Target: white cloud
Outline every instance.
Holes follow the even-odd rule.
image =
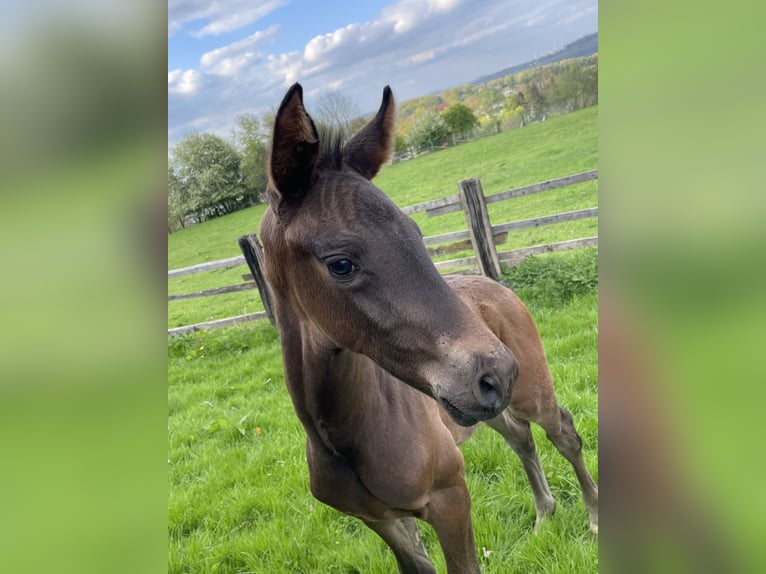
[[[282,54],[277,56],[273,55],[268,55],[268,67],[270,72],[276,77],[283,78],[285,84],[290,85],[298,80],[301,71],[303,67],[303,59],[301,53],[297,52]]]
[[[397,36],[420,30],[430,20],[444,15],[459,6],[461,0],[399,0],[399,2],[384,8],[376,19],[362,24],[353,23],[329,33],[316,36],[306,43],[301,58],[291,53],[288,58],[271,58],[270,67],[272,71],[284,77],[284,82],[287,86],[300,78],[309,78],[332,69],[344,68],[345,75],[351,73],[347,67],[355,65],[361,57],[374,58],[385,58],[392,50],[397,51],[402,47],[395,44]],[[419,63],[428,59],[428,49],[419,54],[411,55],[413,63]],[[407,49],[413,50],[418,41]]]
[[[206,25],[189,33],[195,37],[201,37],[229,32],[254,23],[288,2],[290,0],[218,0],[214,1],[206,0],[168,0],[168,36],[172,36],[192,21],[201,20],[207,21]]]
[[[192,94],[198,91],[201,85],[202,76],[197,70],[187,70],[185,71],[178,69],[172,71],[168,72],[168,93],[177,94]]]
[[[382,86],[390,83],[400,101],[466,82],[508,66],[531,60],[534,56],[594,31],[597,23],[596,0],[474,0],[468,3],[457,0],[401,0],[381,10],[377,17],[366,22],[354,22],[308,39],[303,46],[290,52],[268,53],[267,42],[279,32],[274,26],[200,55],[199,67],[193,70],[174,70],[168,74],[169,139],[172,143],[193,128],[228,136],[238,113],[263,113],[278,104],[286,87],[299,80],[303,84],[309,110],[315,97],[329,89],[341,89],[367,113],[378,107]],[[171,0],[171,4],[192,6],[196,0]],[[241,0],[225,0],[226,6],[239,6]],[[525,23],[546,16],[532,28]],[[563,18],[574,18],[571,25],[562,24]]]
[[[430,17],[435,14],[446,13],[454,9],[460,4],[461,0],[401,0],[393,5],[385,8],[381,13],[381,20],[392,24],[394,32],[398,34],[406,33],[416,27],[419,22]]]
[[[431,49],[414,55],[409,58],[409,61],[413,64],[419,64],[431,60],[436,56],[437,50],[435,49]]]
[[[254,61],[262,58],[262,54],[255,50],[258,44],[274,38],[279,30],[279,26],[271,26],[267,30],[259,31],[243,39],[223,47],[212,50],[203,54],[200,59],[200,65],[205,72],[225,76],[231,76],[238,73]]]
[[[354,23],[330,33],[315,37],[306,44],[303,55],[306,62],[316,62],[333,50],[338,48],[347,49],[353,44],[358,44],[361,39],[362,26],[356,23]]]

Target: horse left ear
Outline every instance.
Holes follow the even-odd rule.
[[[389,159],[394,136],[395,118],[395,108],[393,95],[390,87],[386,86],[383,91],[382,103],[374,118],[349,140],[345,148],[345,163],[370,181],[374,177],[385,162]]]
[[[269,162],[269,174],[272,185],[282,199],[290,202],[302,199],[309,189],[313,172],[317,161],[319,149],[319,138],[314,123],[304,108],[302,87],[297,82],[287,92],[276,115],[272,140],[272,147]]]

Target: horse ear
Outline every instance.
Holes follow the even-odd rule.
[[[350,139],[345,149],[345,160],[348,165],[367,179],[372,179],[383,165],[389,158],[394,137],[395,117],[395,108],[393,95],[390,87],[386,86],[383,91],[382,103],[374,118]]]
[[[301,199],[309,189],[314,168],[318,158],[319,140],[316,128],[303,104],[303,91],[301,85],[296,83],[287,92],[280,105],[275,120],[269,164],[269,174],[272,186],[284,200],[292,201]]]

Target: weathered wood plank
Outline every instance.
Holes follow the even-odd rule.
[[[592,170],[529,185],[500,192],[486,196],[485,200],[487,204],[559,188],[568,186],[577,183],[593,180],[598,178],[598,170]],[[426,209],[429,217],[441,215],[452,212],[458,211],[462,208],[459,203],[447,202],[440,206],[428,206]],[[420,206],[427,204],[417,204]]]
[[[195,324],[191,325],[168,329],[168,336],[180,335],[196,331],[213,329],[250,321],[261,319],[268,318],[265,311],[247,314]]]
[[[176,294],[168,296],[168,301],[188,299],[237,292],[254,289],[258,288],[254,282],[249,282],[201,291],[185,294]]]
[[[516,230],[533,227],[537,227],[598,216],[598,208],[594,207],[551,215],[499,224],[492,227],[494,233]]]
[[[264,258],[262,249],[256,234],[249,234],[238,238],[238,244],[249,267],[255,281],[257,287],[266,313],[271,323],[275,325],[275,317],[272,303],[273,299],[270,287],[265,277],[264,270]]]
[[[562,251],[598,245],[598,235],[593,237],[583,238],[539,245],[498,253],[498,256],[503,263],[511,267],[518,265],[527,257],[531,255],[536,255],[545,253]]]
[[[492,239],[493,233],[482,189],[480,178],[472,178],[458,182],[460,197],[474,250],[476,254],[482,274],[495,280],[499,278],[501,270],[496,250]]]
[[[441,271],[463,266],[471,265],[476,267],[477,271],[479,271],[478,267],[477,258],[474,256],[468,256],[470,257],[449,260],[435,263],[436,268]]]
[[[443,245],[439,245],[435,247],[426,246],[426,249],[430,256],[433,257],[468,249],[472,249],[472,244],[467,230],[464,234],[465,239]],[[508,232],[493,233],[493,241],[495,245],[501,244],[507,242]]]
[[[168,279],[197,273],[219,269],[225,269],[239,266],[245,264],[246,262],[243,256],[237,256],[235,257],[203,263],[168,271]]]
[[[526,247],[497,253],[501,262],[508,266],[516,266],[528,256],[546,253],[593,246],[598,246],[598,235],[593,237],[583,238]],[[477,264],[477,258],[474,256],[464,258],[449,260],[435,263],[435,266],[441,271],[449,270],[453,268]]]
[[[425,245],[430,245],[448,242],[449,241],[456,241],[470,238],[470,233],[466,230],[461,230],[463,231],[450,232],[442,234],[424,237],[423,241]]]
[[[442,207],[452,205],[460,206],[460,196],[456,194],[441,198],[424,202],[401,208],[403,212],[409,215],[414,213],[433,210]]]
[[[533,227],[539,227],[569,221],[599,216],[598,215],[598,208],[594,207],[551,215],[528,219],[509,222],[492,226],[493,234],[495,237],[495,244],[503,243],[505,241],[499,241],[498,236],[502,233],[515,230]],[[450,241],[458,241],[471,237],[467,230],[458,231],[425,237],[423,241],[427,245],[431,245],[443,243]]]
[[[496,193],[486,197],[487,204],[505,200],[568,186],[577,183],[593,180],[598,178],[598,170],[592,170],[542,182],[519,188]]]

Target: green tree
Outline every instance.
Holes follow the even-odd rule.
[[[529,104],[523,91],[519,89],[512,94],[506,101],[505,108],[512,116],[516,116],[520,118],[520,123],[522,127],[529,121],[530,117]]]
[[[265,192],[268,180],[267,165],[271,127],[267,123],[267,118],[259,120],[257,116],[250,114],[245,114],[236,117],[236,126],[232,135],[232,140],[241,158],[240,170],[244,179],[243,183],[245,190],[245,202],[250,205],[258,203]]]
[[[188,195],[185,188],[182,184],[175,171],[173,164],[169,161],[168,166],[168,194],[167,198],[168,202],[168,232],[170,233],[178,229],[186,227],[186,221],[188,205]]]
[[[408,143],[417,150],[420,150],[436,146],[448,141],[450,137],[450,131],[447,125],[439,114],[434,109],[425,109],[413,118],[412,125],[408,134]]]
[[[570,112],[593,104],[598,101],[598,74],[597,65],[585,67],[576,63],[566,69],[556,76],[552,89],[553,100]]]
[[[537,82],[534,81],[527,84],[522,88],[527,104],[527,109],[531,120],[540,119],[544,118],[546,110],[546,100]]]
[[[442,113],[442,117],[453,136],[467,137],[470,131],[478,125],[478,120],[471,109],[462,103],[456,103]]]
[[[185,215],[196,221],[202,221],[230,213],[247,205],[245,198],[246,191],[240,169],[241,159],[235,148],[225,140],[215,135],[207,133],[195,133],[186,137],[173,147],[170,168],[174,174],[168,184],[177,187],[176,196],[185,203],[182,209]]]
[[[480,103],[480,112],[488,122],[489,121],[495,118],[502,109],[503,97],[502,93],[497,89],[493,87],[488,87],[480,91],[478,95]]]
[[[407,150],[408,145],[407,140],[402,134],[396,133],[394,140],[394,152],[403,152]]]

